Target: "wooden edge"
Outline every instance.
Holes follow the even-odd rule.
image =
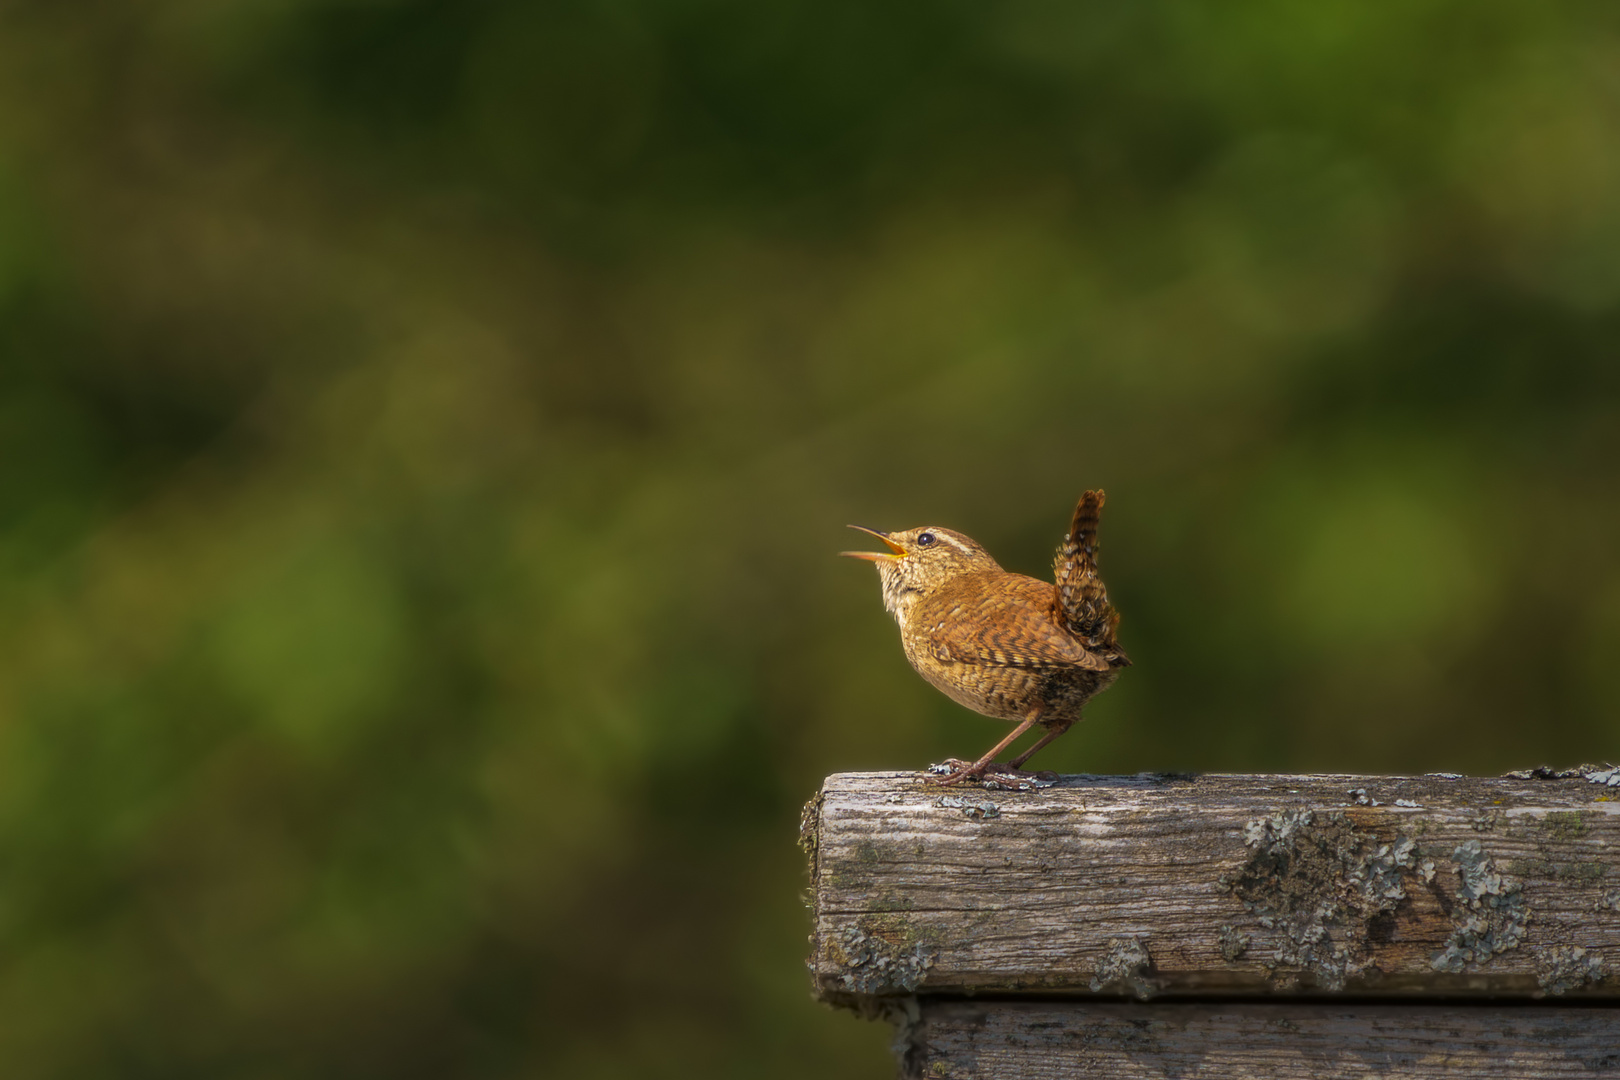
[[[1537,1007],[1486,1005],[1433,1005],[1158,1003],[1152,1005],[1084,1002],[973,1002],[923,998],[902,1024],[896,1046],[902,1079],[973,1080],[1014,1076],[1031,1080],[1095,1074],[1117,1080],[1161,1080],[1165,1077],[1227,1076],[1266,1080],[1316,1080],[1344,1076],[1397,1076],[1410,1080],[1476,1080],[1612,1077],[1620,1073],[1620,1007]]]

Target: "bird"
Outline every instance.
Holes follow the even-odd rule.
[[[904,656],[925,680],[956,702],[986,716],[1017,722],[1014,730],[976,761],[948,760],[934,782],[954,785],[992,773],[1030,778],[1020,767],[1079,720],[1085,702],[1112,684],[1130,660],[1116,638],[1120,619],[1097,569],[1097,529],[1106,494],[1101,489],[1085,491],[1077,503],[1068,532],[1056,553],[1053,583],[1004,570],[982,545],[958,531],[933,525],[892,532],[851,525],[883,541],[887,552],[851,551],[839,554],[876,564],[885,607],[899,625]],[[993,760],[1038,723],[1045,729],[1039,740],[1003,766]]]

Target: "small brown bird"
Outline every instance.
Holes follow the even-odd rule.
[[[985,775],[985,771],[1018,774],[1019,766],[1078,721],[1085,701],[1109,686],[1130,661],[1115,639],[1119,615],[1111,605],[1096,566],[1097,526],[1105,495],[1098,489],[1082,495],[1054,564],[1055,585],[1003,570],[980,544],[953,530],[929,525],[891,534],[851,525],[882,540],[890,553],[842,552],[846,556],[873,561],[879,570],[885,606],[899,624],[905,656],[921,676],[953,700],[984,715],[1017,722],[1016,729],[972,764],[952,758],[946,785]],[[1046,729],[1039,740],[1005,766],[991,764],[994,758],[1037,723]]]

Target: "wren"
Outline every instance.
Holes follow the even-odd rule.
[[[851,525],[882,540],[889,552],[842,552],[846,556],[872,561],[878,569],[885,607],[898,621],[905,657],[923,678],[956,702],[987,716],[1017,722],[1014,730],[974,763],[952,759],[942,783],[953,784],[991,772],[1021,776],[1020,766],[1079,720],[1086,701],[1109,686],[1131,662],[1115,638],[1120,616],[1110,603],[1096,564],[1098,523],[1105,492],[1096,489],[1082,495],[1054,563],[1055,584],[1003,570],[982,546],[959,532],[933,525],[889,533]],[[1037,723],[1045,729],[1039,740],[1005,765],[993,764],[995,758]]]

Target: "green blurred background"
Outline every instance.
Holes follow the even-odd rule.
[[[436,0],[11,1],[0,22],[0,1060],[14,1077],[887,1077],[886,1031],[810,1002],[796,815],[825,773],[977,755],[1005,729],[950,704],[907,669],[870,567],[833,557],[857,539],[842,526],[951,525],[981,540],[1011,569],[1043,575],[1081,489],[1107,487],[1103,563],[1136,665],[1039,764],[1065,770],[1478,771],[1620,757],[1620,7],[1450,0],[1103,4]]]

